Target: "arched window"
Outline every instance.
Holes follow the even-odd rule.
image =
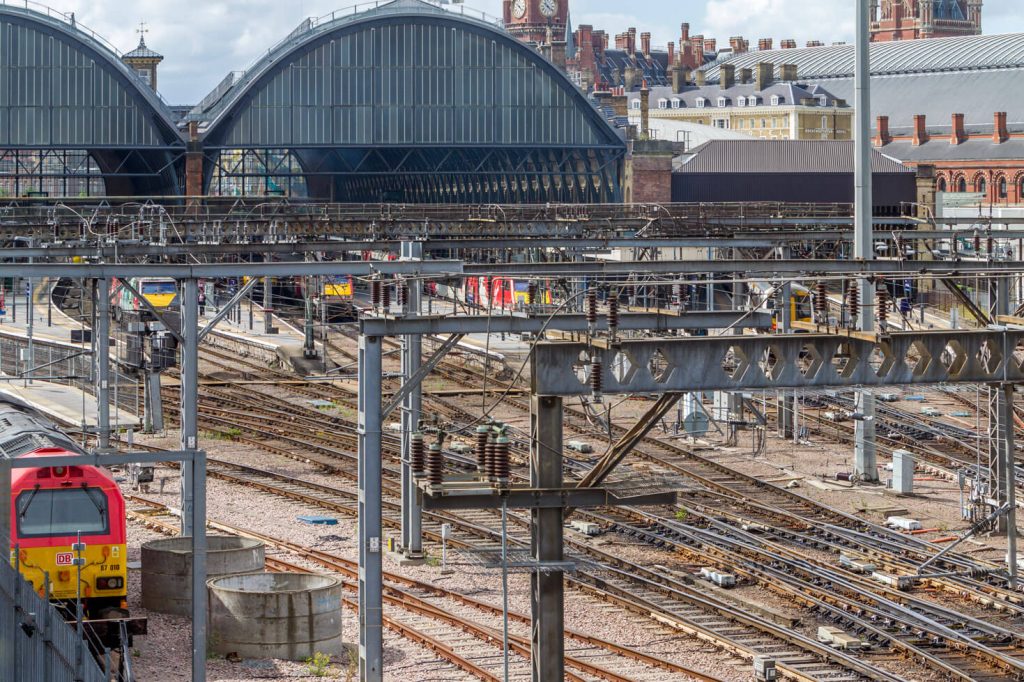
[[[999,198],[1003,199],[1007,198],[1008,194],[1008,189],[1007,182],[1006,178],[1001,176],[998,182],[998,194]]]
[[[945,178],[939,177],[937,184],[937,191],[941,192],[945,192],[947,188],[947,184]]]
[[[987,183],[984,176],[980,176],[976,181],[975,185],[976,189],[976,192],[984,194],[987,192]]]
[[[960,177],[957,183],[957,187],[956,191],[964,194],[967,190],[967,185],[965,177]]]

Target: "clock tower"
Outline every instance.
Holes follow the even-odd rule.
[[[555,41],[564,41],[569,11],[569,0],[503,0],[503,17],[506,30],[521,41],[538,45],[547,42],[548,30],[550,26]]]

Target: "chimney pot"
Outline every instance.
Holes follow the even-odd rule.
[[[682,23],[681,28],[681,42],[687,42],[690,38],[690,27],[689,23]]]

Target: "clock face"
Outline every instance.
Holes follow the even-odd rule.
[[[520,19],[524,17],[526,13],[527,9],[527,0],[514,0],[512,12],[515,17]]]
[[[542,15],[549,18],[554,16],[557,12],[558,8],[558,0],[540,0],[539,8]]]

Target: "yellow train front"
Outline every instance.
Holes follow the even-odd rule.
[[[96,467],[72,465],[13,469],[10,505],[11,525],[10,561],[39,595],[69,606],[68,613],[74,613],[73,604],[80,598],[87,618],[104,621],[127,619],[127,559],[125,502],[117,484],[108,470]],[[0,405],[0,453],[7,458],[26,458],[82,455],[81,451],[74,442],[31,408],[16,401],[2,401]],[[144,621],[135,618],[129,632],[139,634],[144,632]]]

